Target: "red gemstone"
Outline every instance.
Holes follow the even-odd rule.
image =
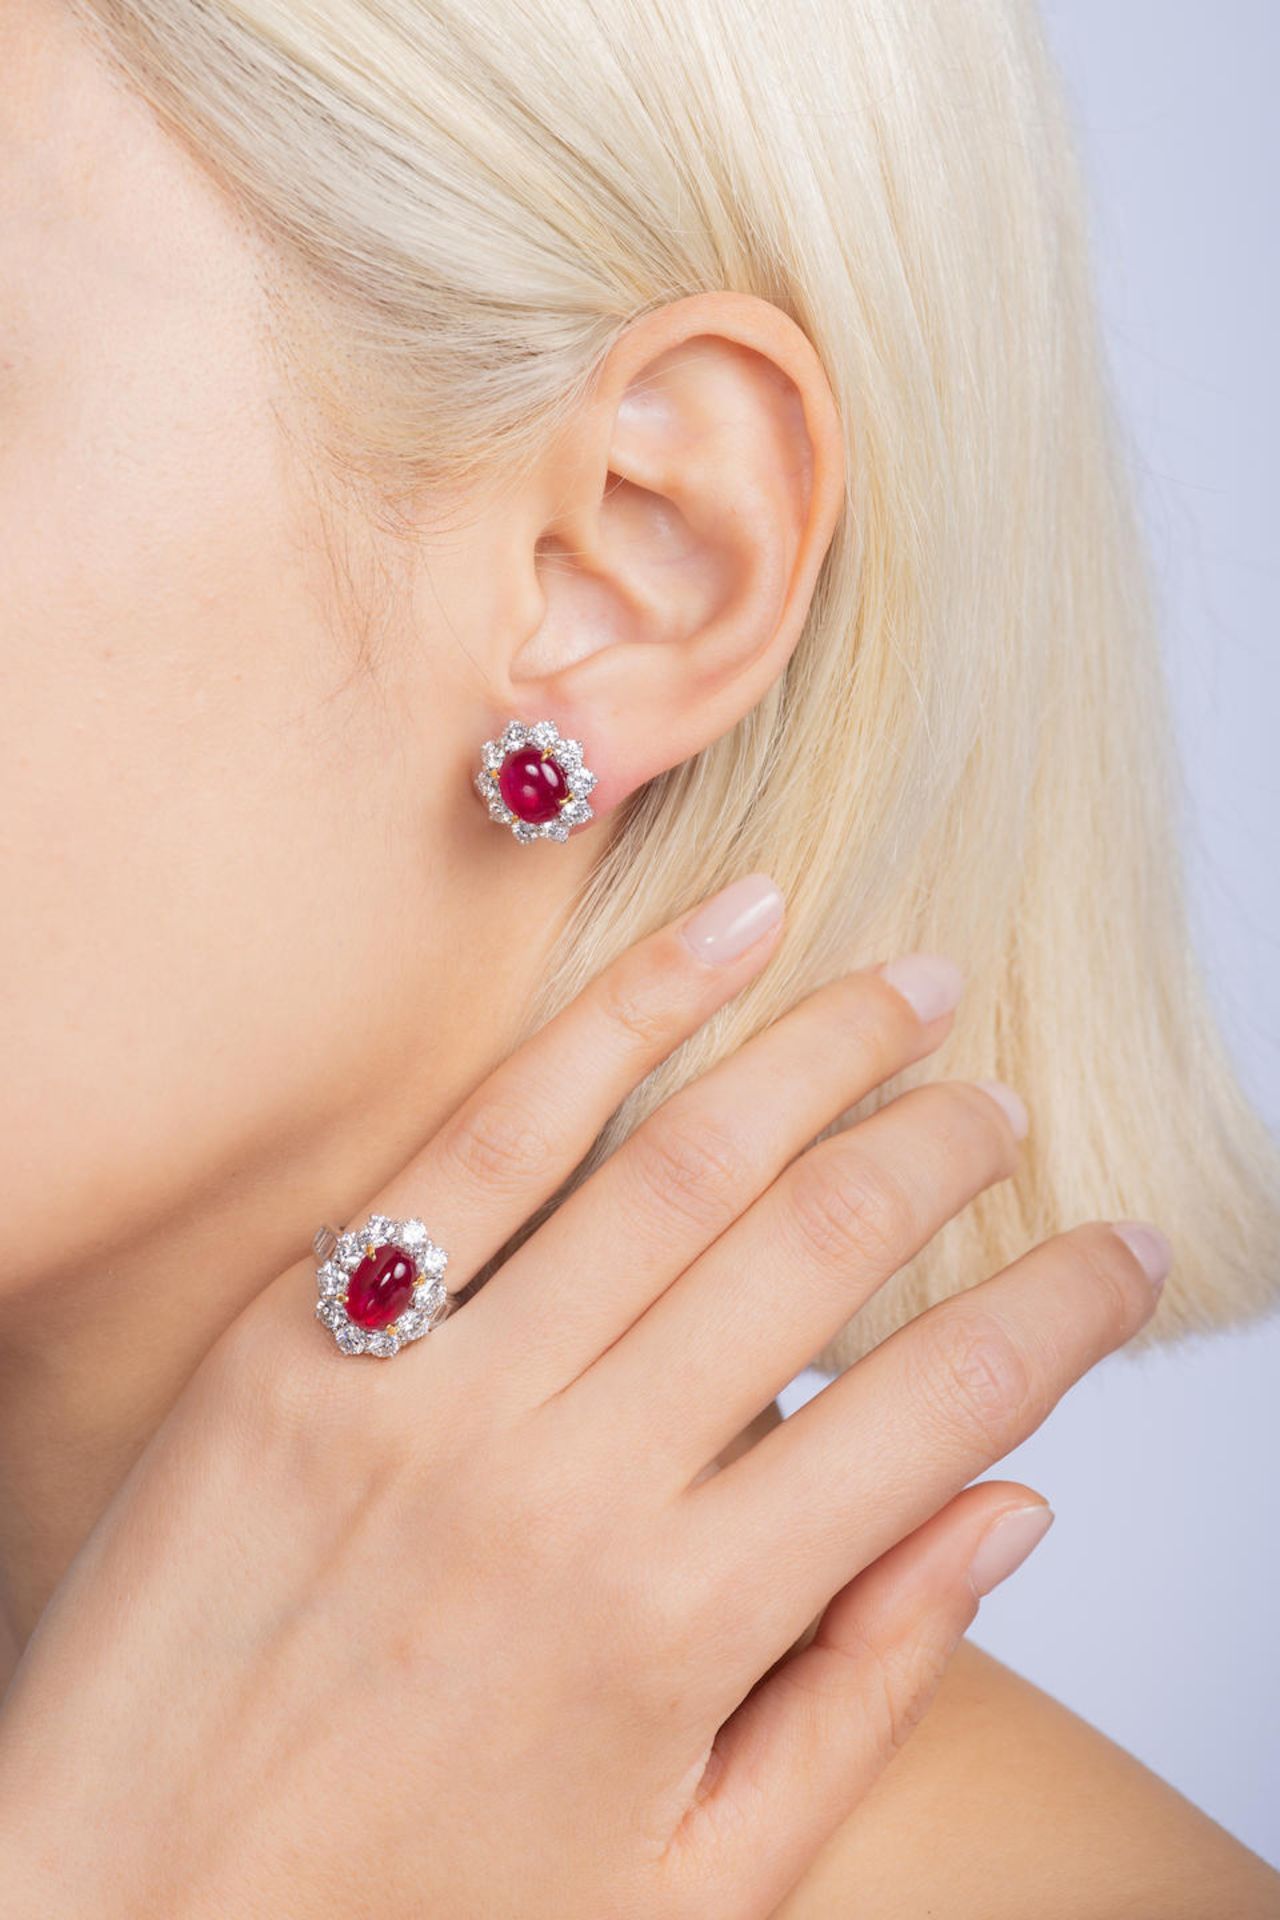
[[[518,818],[531,823],[539,824],[555,819],[562,803],[570,798],[567,778],[558,761],[532,747],[513,750],[503,761],[499,775],[499,787],[503,800]]]
[[[381,1329],[395,1320],[408,1304],[412,1296],[416,1275],[414,1263],[410,1255],[393,1244],[387,1243],[368,1254],[351,1275],[346,1296],[346,1310],[352,1320],[369,1329]]]

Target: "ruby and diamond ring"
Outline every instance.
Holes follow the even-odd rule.
[[[581,742],[562,737],[553,721],[543,720],[527,725],[515,719],[509,721],[499,739],[486,741],[481,748],[481,766],[473,781],[494,822],[507,827],[522,844],[541,838],[563,842],[568,840],[570,829],[594,817],[587,798],[597,783],[597,776],[585,766]]]
[[[317,1318],[330,1329],[342,1353],[391,1357],[405,1345],[425,1335],[447,1317],[456,1304],[442,1282],[448,1254],[434,1242],[421,1219],[396,1219],[374,1212],[359,1229],[341,1233],[326,1225],[317,1230],[313,1244],[317,1260]]]

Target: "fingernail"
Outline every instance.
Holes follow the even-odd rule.
[[[682,927],[682,936],[696,957],[707,964],[722,965],[735,960],[781,920],[784,909],[783,897],[774,882],[765,874],[752,874],[735,881],[711,897]]]
[[[925,953],[911,953],[888,962],[879,969],[882,975],[909,1003],[921,1021],[926,1023],[954,1010],[960,999],[964,983],[963,974],[955,962],[945,956]]]
[[[1020,1139],[1025,1137],[1029,1129],[1029,1118],[1025,1103],[1015,1090],[1000,1081],[980,1081],[974,1083],[1000,1106],[1005,1113],[1016,1137]]]
[[[982,1599],[1022,1565],[1049,1530],[1055,1516],[1047,1505],[1039,1504],[1007,1512],[995,1521],[983,1537],[970,1564],[969,1579],[975,1596]]]
[[[1162,1287],[1173,1263],[1173,1249],[1168,1239],[1160,1229],[1147,1222],[1125,1221],[1111,1223],[1111,1229],[1128,1246],[1140,1263],[1149,1282],[1158,1290]]]

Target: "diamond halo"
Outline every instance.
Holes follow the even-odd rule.
[[[481,765],[473,782],[493,821],[510,829],[516,840],[524,844],[541,838],[565,842],[571,829],[595,817],[587,798],[597,783],[597,776],[585,766],[582,742],[562,736],[553,721],[545,719],[528,724],[512,718],[499,738],[485,741],[481,749]],[[559,769],[566,791],[553,818],[535,820],[523,818],[506,802],[500,784],[501,770],[508,757],[524,750],[532,751]]]
[[[435,1328],[453,1309],[454,1303],[442,1280],[448,1258],[444,1249],[435,1243],[421,1218],[397,1219],[374,1212],[359,1228],[340,1233],[322,1226],[315,1235],[318,1298],[314,1312],[342,1352],[387,1358]],[[382,1327],[370,1328],[353,1319],[348,1310],[349,1289],[357,1269],[384,1247],[395,1247],[411,1261],[413,1269],[412,1294],[393,1319]]]

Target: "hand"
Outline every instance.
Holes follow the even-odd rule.
[[[1078,1226],[915,1320],[720,1472],[704,1469],[861,1303],[978,1192],[1014,1171],[1019,1145],[1005,1108],[977,1085],[940,1081],[908,1091],[839,1135],[808,1145],[830,1120],[943,1040],[951,1014],[923,1020],[882,971],[861,971],[823,988],[658,1108],[450,1319],[390,1362],[343,1356],[313,1319],[314,1269],[302,1261],[266,1290],[215,1345],[67,1573],[26,1650],[0,1718],[0,1822],[9,1915],[324,1920],[358,1914],[443,1920],[764,1920],[906,1735],[988,1586],[1035,1531],[1036,1495],[1010,1484],[967,1485],[1035,1427],[1068,1384],[1148,1318],[1156,1291],[1127,1242],[1103,1222]],[[429,1220],[462,1283],[557,1189],[626,1092],[767,962],[777,930],[718,966],[674,925],[637,944],[482,1084],[371,1206]],[[783,1658],[820,1614],[812,1644]]]

